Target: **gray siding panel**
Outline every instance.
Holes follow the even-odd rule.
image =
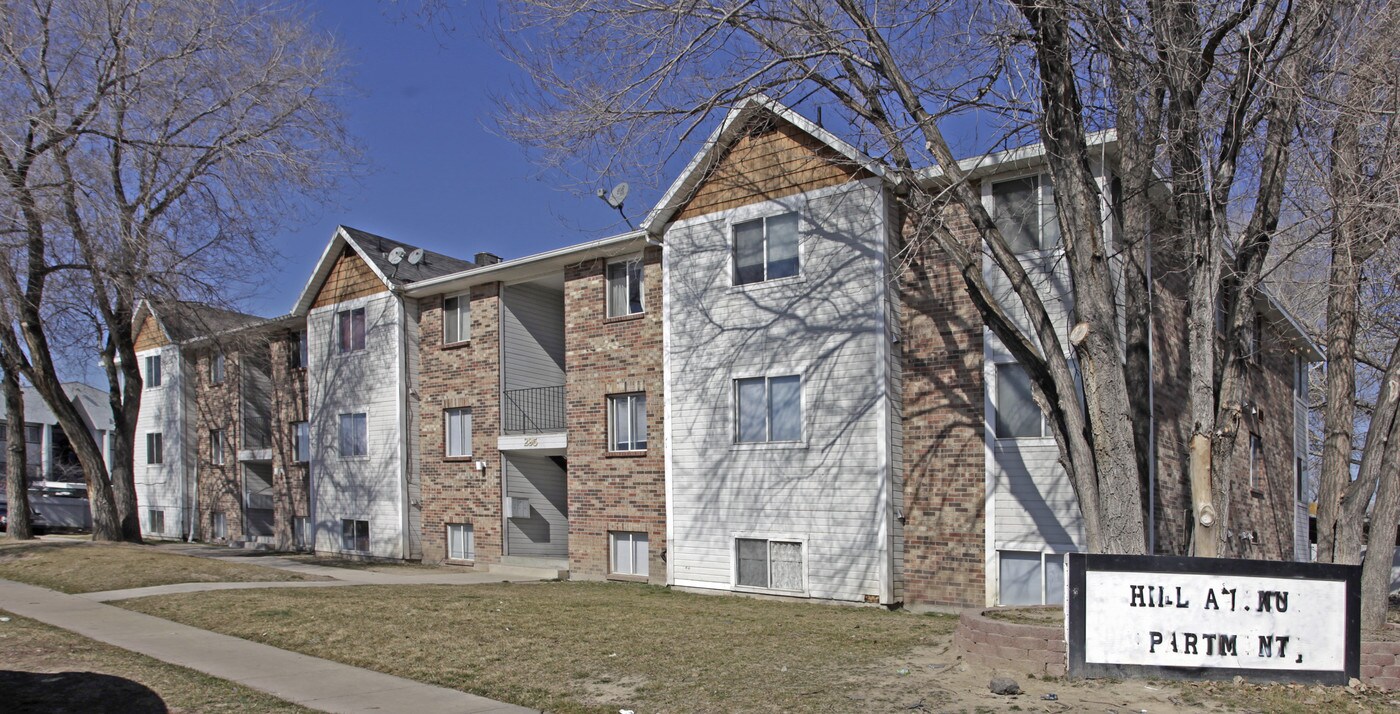
[[[507,554],[514,556],[537,556],[559,558],[568,558],[567,481],[565,471],[547,456],[521,453],[505,454],[506,497],[527,498],[530,503],[530,516],[526,518],[507,518]]]
[[[565,385],[564,368],[564,303],[562,291],[534,284],[519,284],[504,287],[502,299],[502,330],[504,389],[510,390]]]

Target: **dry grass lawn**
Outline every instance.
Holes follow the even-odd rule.
[[[0,651],[4,652],[0,683],[0,709],[6,712],[232,712],[305,712],[309,710],[240,685],[103,644],[48,625],[4,613],[9,621],[0,621]]]
[[[871,671],[895,671],[890,658],[948,638],[956,622],[952,617],[921,617],[872,609],[693,595],[652,586],[577,582],[470,586],[410,586],[202,593],[197,597],[157,597],[124,602],[125,607],[255,641],[553,712],[616,712],[623,706],[641,711],[849,711],[868,695],[860,679]]]
[[[615,583],[556,582],[467,586],[362,586],[345,588],[215,592],[139,599],[120,603],[131,609],[267,644],[548,711],[612,714],[623,708],[640,712],[1023,712],[1120,711],[1375,712],[1400,710],[1400,695],[1337,688],[1050,679],[1016,676],[1025,693],[1014,697],[994,697],[986,688],[993,671],[963,663],[950,642],[956,619],[873,609],[689,594],[651,586]]]
[[[155,547],[78,541],[5,541],[0,541],[0,577],[70,593],[83,593],[192,582],[266,582],[317,579],[292,572],[158,551]]]

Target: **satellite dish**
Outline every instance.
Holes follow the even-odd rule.
[[[401,246],[392,249],[387,256],[387,261],[392,265],[398,265],[403,261],[407,254],[407,251]]]
[[[609,193],[606,200],[613,208],[620,208],[625,200],[629,192],[629,186],[625,181],[616,185]]]
[[[424,257],[424,249],[418,248],[410,252],[407,256],[407,262],[411,265],[417,265],[421,263]]]

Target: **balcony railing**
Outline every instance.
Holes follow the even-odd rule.
[[[502,391],[502,432],[507,435],[516,434],[559,432],[565,431],[565,387],[557,386]]]

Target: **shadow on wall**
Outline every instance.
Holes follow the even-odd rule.
[[[16,714],[30,712],[84,712],[88,714],[162,714],[170,711],[159,695],[148,687],[132,680],[110,675],[88,672],[41,673],[17,671],[0,671],[0,701],[5,702],[5,710]]]

